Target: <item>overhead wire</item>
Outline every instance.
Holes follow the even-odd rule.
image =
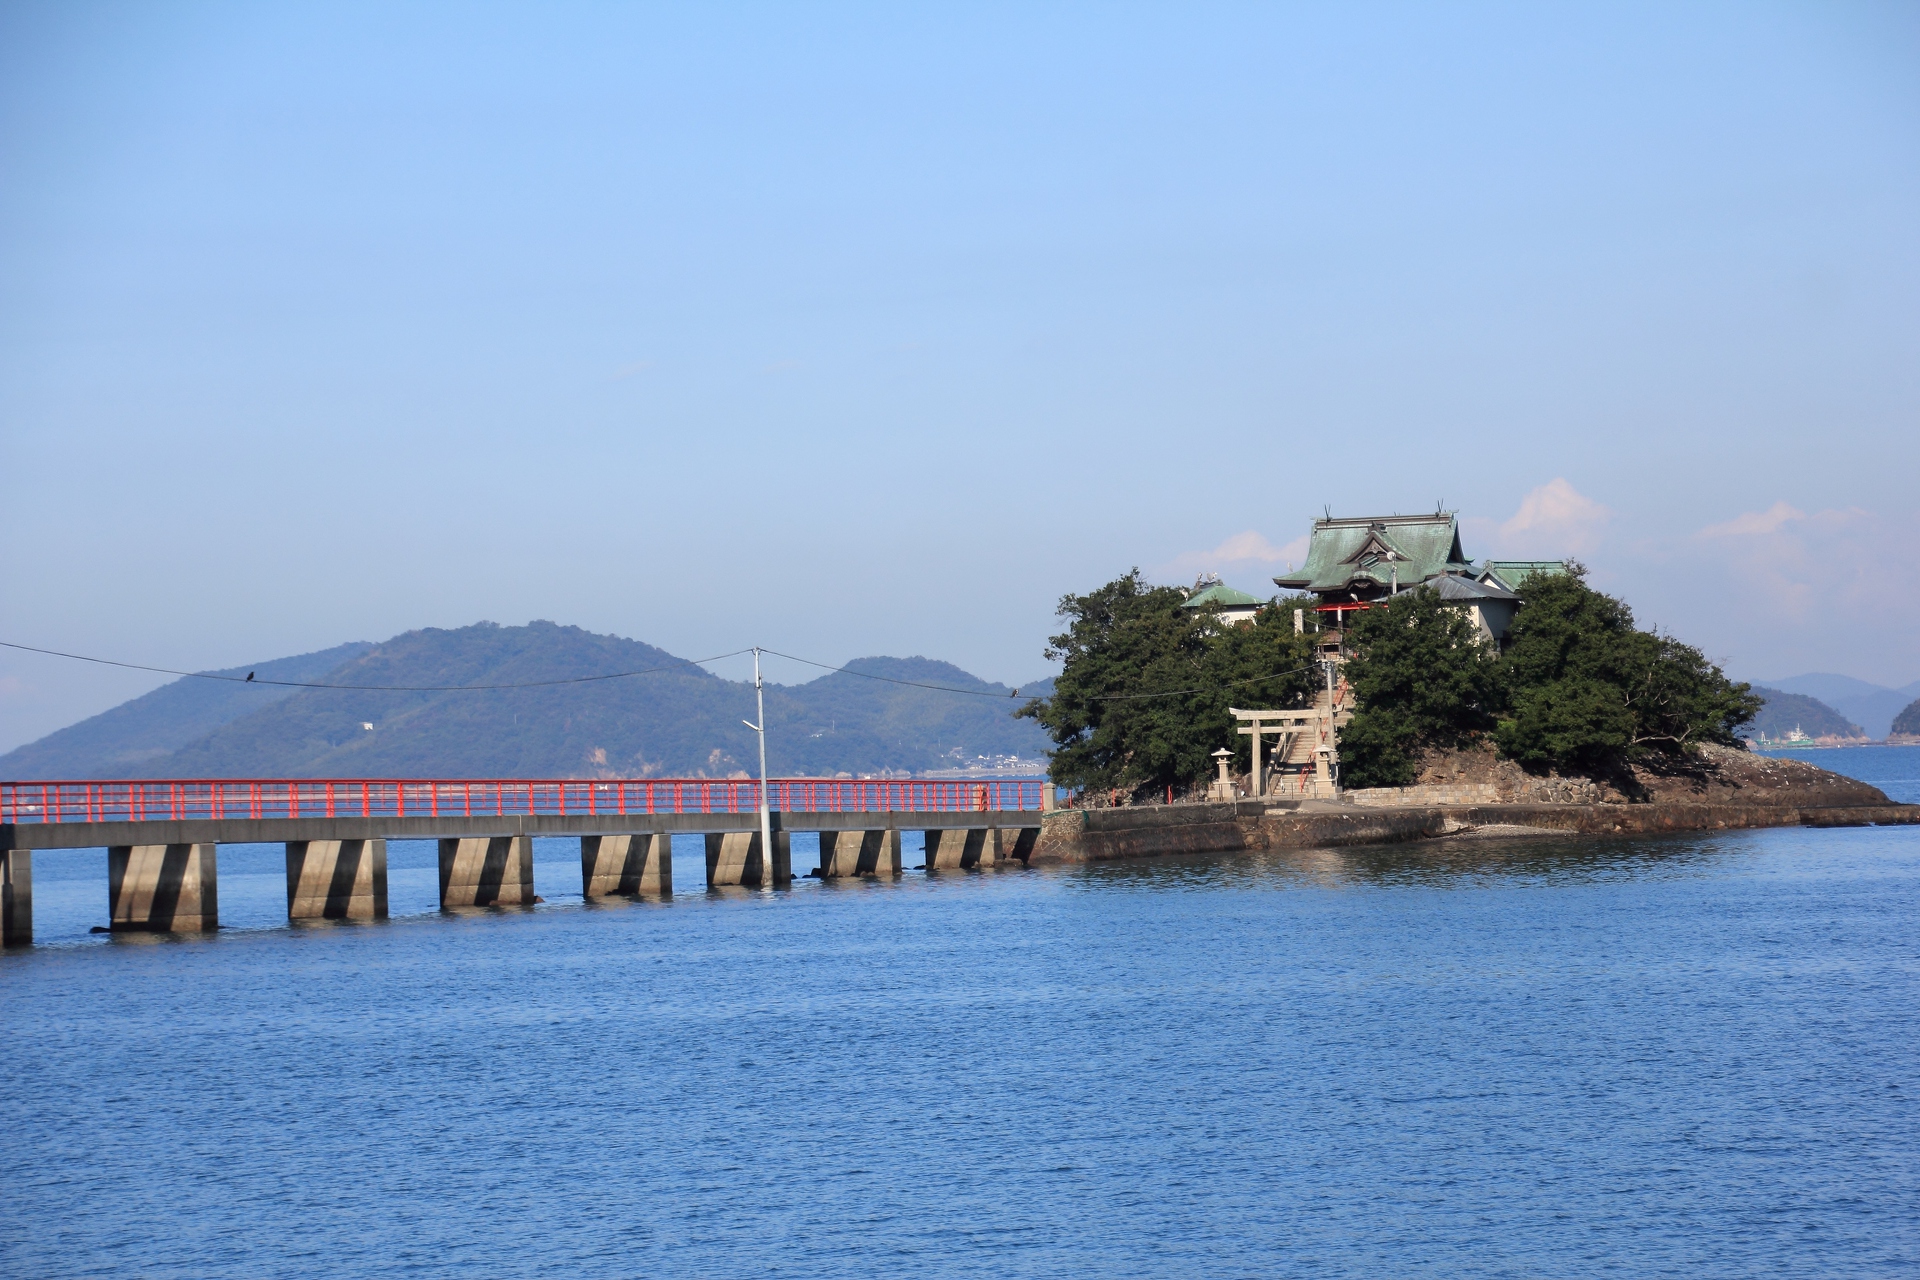
[[[987,690],[974,690],[902,679],[854,670],[847,666],[835,666],[764,648],[763,652],[825,670],[866,679],[973,696],[1014,698],[1020,695],[1016,686],[1006,695]],[[1295,669],[1223,684],[1186,689],[1134,694],[1095,695],[1094,701],[1141,700],[1207,692],[1268,681],[1310,670],[1313,664]]]
[[[472,691],[490,691],[559,686],[612,680],[657,673],[718,661],[750,652],[750,648],[702,659],[688,660],[678,659],[666,666],[596,675],[536,681],[470,685],[424,686],[339,684],[259,679],[251,673],[245,677],[208,672],[192,672],[74,654],[0,640],[0,646],[91,663],[192,678],[281,687],[357,691],[453,692]]]
[[[288,688],[380,692],[449,692],[494,691],[562,686],[616,680],[700,666],[753,652],[751,647],[701,659],[679,660],[664,666],[604,674],[536,681],[440,686],[370,685],[260,679],[251,673],[244,677],[210,672],[194,672],[76,654],[0,640],[1,647],[96,664],[189,678]],[[827,671],[874,681],[969,696],[1012,699],[1020,697],[1018,686],[1004,694],[992,689],[974,689],[896,678],[825,663],[762,647],[761,652]],[[1094,695],[1089,701],[1131,701],[1193,695],[1271,681],[1312,669],[1313,664],[1288,670],[1215,685],[1143,693]]]

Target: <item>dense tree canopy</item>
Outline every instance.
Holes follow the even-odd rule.
[[[1434,591],[1402,591],[1381,607],[1357,613],[1349,632],[1345,674],[1357,702],[1358,712],[1339,734],[1342,782],[1351,787],[1402,786],[1414,781],[1416,754],[1423,748],[1456,746],[1493,727],[1500,698],[1494,653],[1478,640],[1475,627],[1463,610],[1443,603]]]
[[[1051,759],[1051,777],[1062,784],[1151,794],[1170,786],[1184,789],[1212,773],[1211,752],[1226,744],[1246,752],[1246,740],[1235,735],[1230,705],[1288,708],[1310,699],[1313,682],[1310,637],[1294,634],[1291,602],[1262,609],[1248,625],[1223,626],[1215,611],[1182,610],[1185,595],[1174,588],[1149,586],[1135,570],[1087,595],[1063,597],[1058,610],[1068,629],[1051,639],[1046,656],[1064,663],[1050,699],[1032,701],[1018,713],[1038,720],[1058,745]]]
[[[1650,754],[1681,755],[1704,743],[1737,744],[1737,730],[1755,716],[1763,702],[1746,684],[1732,682],[1697,649],[1668,636],[1637,630],[1629,606],[1590,587],[1577,565],[1569,573],[1530,580],[1525,603],[1510,630],[1507,649],[1499,664],[1505,704],[1495,736],[1502,753],[1530,767],[1597,773]]]
[[[1353,617],[1344,668],[1358,711],[1339,736],[1342,782],[1355,788],[1413,783],[1421,754],[1490,736],[1502,753],[1530,768],[1603,775],[1649,755],[1681,756],[1708,742],[1731,744],[1761,704],[1746,685],[1732,682],[1696,649],[1665,635],[1638,630],[1628,606],[1588,586],[1578,565],[1566,574],[1535,576],[1499,657],[1463,610],[1428,590],[1410,590]],[[1249,750],[1228,710],[1235,705],[1283,710],[1308,704],[1317,683],[1311,636],[1293,631],[1294,600],[1276,601],[1243,626],[1224,626],[1215,612],[1183,610],[1180,590],[1148,585],[1135,570],[1087,595],[1063,597],[1058,611],[1068,626],[1046,652],[1064,666],[1051,699],[1029,703],[1018,714],[1038,720],[1058,745],[1050,766],[1055,782],[1144,796],[1199,784],[1211,774],[1211,752],[1228,745],[1244,763]]]
[[[1652,755],[1680,756],[1706,742],[1736,744],[1736,732],[1761,706],[1747,685],[1731,682],[1696,649],[1665,635],[1637,630],[1629,606],[1588,586],[1582,567],[1564,574],[1535,576],[1497,661],[1458,608],[1445,606],[1432,591],[1408,592],[1355,618],[1349,645],[1348,677],[1356,696],[1357,716],[1341,733],[1342,779],[1349,786],[1403,785],[1414,780],[1418,755],[1428,749],[1453,747],[1489,729],[1502,754],[1529,768],[1600,776]]]

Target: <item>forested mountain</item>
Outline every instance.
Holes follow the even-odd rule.
[[[757,742],[742,720],[756,715],[752,685],[717,677],[648,644],[537,621],[521,628],[490,624],[409,632],[378,645],[344,646],[324,669],[313,670],[320,654],[258,665],[260,677],[382,689],[282,689],[187,678],[0,758],[0,777],[427,776],[469,777],[718,776],[758,770]],[[808,684],[767,687],[769,769],[783,775],[925,771],[957,767],[981,756],[1041,757],[1049,743],[1032,721],[1015,721],[1013,690],[981,681],[954,666],[922,658],[865,658]],[[435,686],[513,685],[643,671],[649,674],[527,688],[449,691]],[[955,686],[982,696],[935,691],[862,676]]]
[[[1752,692],[1764,699],[1764,705],[1746,732],[1772,739],[1784,738],[1797,728],[1810,737],[1867,738],[1865,731],[1825,703],[1812,697],[1755,685]]]
[[[1815,698],[1847,719],[1861,726],[1869,738],[1882,739],[1888,735],[1893,719],[1920,693],[1920,680],[1898,689],[1877,685],[1851,677],[1826,673],[1813,673],[1794,677],[1767,681],[1770,688]]]
[[[154,761],[225,725],[290,697],[296,690],[266,684],[183,678],[0,756],[0,778],[68,778],[101,775],[132,776],[146,772]],[[241,678],[254,671],[259,681],[314,681],[374,647],[368,642],[354,642],[321,651],[208,673]]]
[[[1890,728],[1890,736],[1905,738],[1913,738],[1920,737],[1920,700],[1916,700],[1905,707],[1893,721]]]

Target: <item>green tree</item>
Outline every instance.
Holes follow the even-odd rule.
[[[1309,638],[1292,633],[1291,606],[1263,609],[1249,625],[1223,626],[1216,610],[1184,611],[1181,591],[1147,584],[1136,569],[1087,595],[1062,597],[1057,614],[1068,623],[1065,633],[1051,637],[1046,655],[1064,665],[1050,698],[1030,702],[1016,714],[1038,720],[1058,745],[1049,764],[1054,782],[1151,796],[1170,786],[1185,789],[1212,773],[1211,752],[1239,744],[1228,708],[1238,701],[1269,708],[1297,705],[1312,690]]]
[[[1352,787],[1399,786],[1414,782],[1418,755],[1423,749],[1455,747],[1492,728],[1500,690],[1494,656],[1463,609],[1443,603],[1436,592],[1422,589],[1402,592],[1380,606],[1357,613],[1349,629],[1345,673],[1357,705],[1356,715],[1339,733],[1342,783]]]
[[[1616,771],[1630,761],[1650,754],[1683,755],[1703,743],[1737,744],[1737,729],[1755,716],[1763,702],[1746,684],[1732,682],[1697,649],[1667,636],[1637,630],[1629,606],[1588,586],[1583,568],[1576,565],[1566,574],[1532,579],[1499,667],[1506,705],[1494,735],[1502,753],[1526,766],[1595,775]]]

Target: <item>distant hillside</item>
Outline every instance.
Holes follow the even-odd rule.
[[[1764,705],[1747,731],[1774,739],[1785,737],[1797,728],[1809,737],[1867,738],[1864,730],[1824,703],[1812,697],[1754,685],[1753,692],[1764,699]]]
[[[491,777],[720,776],[758,770],[757,742],[742,721],[755,715],[752,685],[725,680],[643,643],[538,621],[524,627],[477,626],[408,632],[376,646],[346,646],[328,669],[273,677],[342,685],[431,686],[526,683],[660,668],[650,674],[619,679],[490,691],[282,690],[187,679],[0,758],[0,777],[173,776]],[[779,775],[947,770],[982,756],[1042,756],[1050,744],[1033,722],[1013,719],[1011,690],[925,658],[864,658],[818,681],[767,688],[769,770]],[[852,672],[980,690],[975,697],[862,678]],[[122,716],[156,698],[162,707]],[[107,721],[57,749],[55,742]],[[114,723],[140,729],[116,737]]]
[[[1017,700],[1007,686],[987,683],[950,664],[924,658],[869,657],[849,662],[846,669],[799,686],[778,687],[780,714],[771,692],[768,705],[769,726],[790,725],[801,733],[793,754],[807,773],[910,768],[917,772],[963,766],[976,756],[1011,755],[1040,759],[1053,745],[1032,720],[1014,720],[1011,714],[1031,696],[1043,697],[1051,694],[1051,680],[1026,686]],[[998,697],[971,697],[866,678],[877,677],[978,690]]]
[[[1897,690],[1849,677],[1826,673],[1814,673],[1768,682],[1772,687],[1786,692],[1816,698],[1848,719],[1859,724],[1870,738],[1885,739],[1895,716],[1920,693],[1920,680]]]
[[[1912,737],[1920,737],[1920,700],[1916,700],[1903,709],[1891,724],[1889,736]]]
[[[184,678],[0,756],[0,777],[11,779],[141,775],[154,762],[218,728],[294,695],[295,690],[267,685]],[[313,681],[374,647],[367,642],[355,642],[317,652],[209,673],[241,678],[254,671],[260,680]]]

